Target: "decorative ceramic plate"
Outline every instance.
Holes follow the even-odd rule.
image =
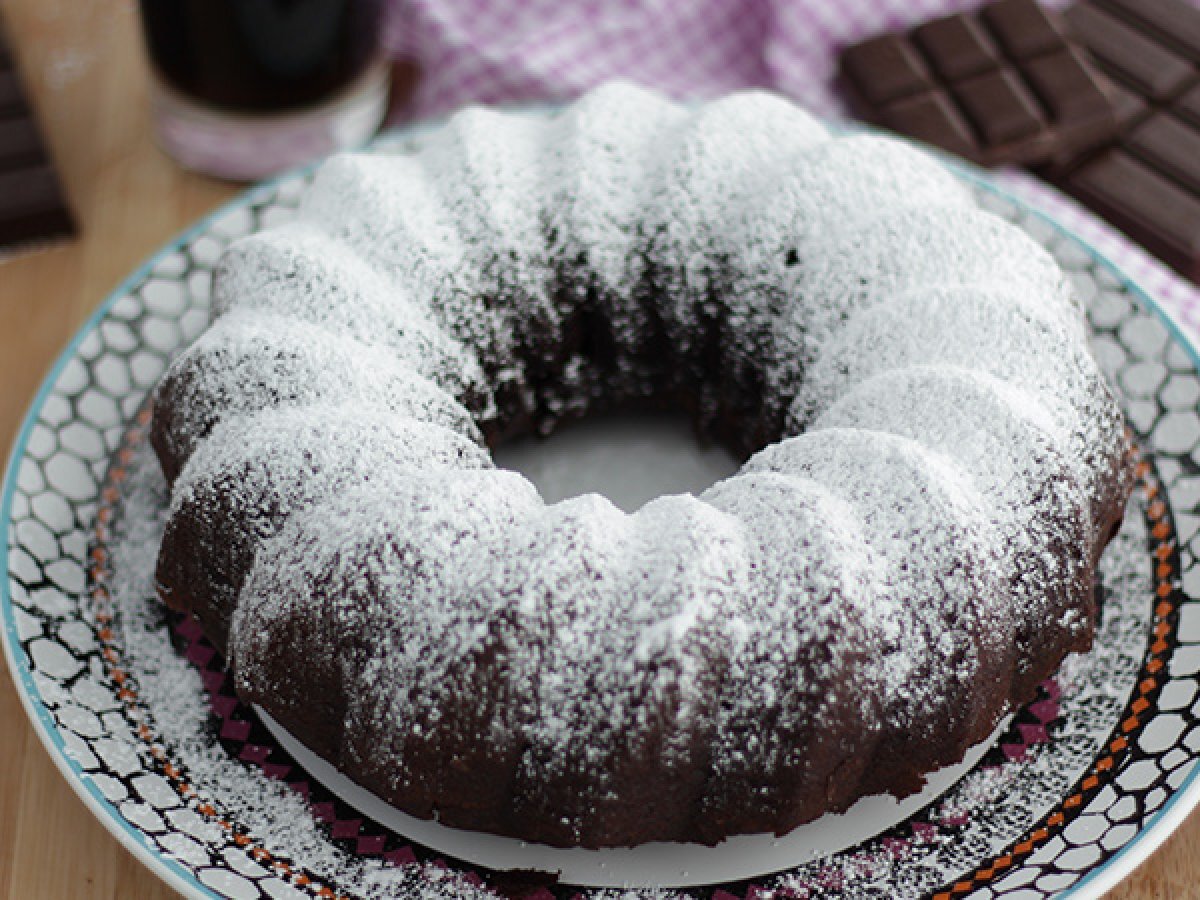
[[[961,172],[986,206],[1024,229],[1058,258],[1087,304],[1096,357],[1116,388],[1142,450],[1138,489],[1100,573],[1102,614],[1094,650],[1071,659],[963,765],[935,777],[929,790],[905,803],[875,797],[781,839],[753,835],[710,848],[667,845],[615,851],[559,851],[457,832],[407,818],[339,777],[233,695],[220,660],[190,621],[166,615],[154,600],[150,582],[166,492],[146,444],[147,394],[172,356],[205,328],[213,266],[231,240],[289,217],[309,177],[301,172],[251,191],[167,245],[114,293],[77,335],[43,384],[14,445],[0,503],[0,536],[9,574],[0,583],[4,646],[23,701],[50,754],[88,807],[143,862],[188,896],[250,898],[523,896],[543,900],[629,896],[734,900],[829,897],[1097,898],[1146,857],[1200,800],[1196,766],[1200,753],[1200,538],[1200,357],[1159,306],[1089,247],[973,173]],[[377,153],[419,143],[424,132],[409,129],[376,143]],[[560,882],[531,870],[562,872]]]

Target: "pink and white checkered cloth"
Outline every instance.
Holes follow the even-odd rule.
[[[605,80],[619,75],[681,98],[703,98],[745,87],[768,87],[789,95],[818,115],[836,119],[848,114],[832,83],[839,47],[876,33],[975,5],[979,0],[511,0],[394,0],[387,40],[395,55],[418,61],[423,73],[406,118],[425,118],[444,114],[468,102],[504,103],[569,99]],[[1020,171],[1002,171],[998,177],[1005,186],[1044,211],[1112,259],[1196,335],[1200,335],[1200,289],[1168,269],[1119,232],[1033,176]]]

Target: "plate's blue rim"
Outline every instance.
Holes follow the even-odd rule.
[[[154,846],[146,834],[129,823],[86,775],[67,750],[52,715],[36,687],[17,634],[7,567],[10,552],[11,510],[19,466],[25,455],[29,436],[48,397],[68,363],[76,356],[83,341],[107,318],[116,302],[144,280],[159,262],[211,227],[213,222],[234,211],[251,205],[283,183],[314,172],[321,160],[285,172],[241,192],[171,238],[118,284],[80,327],[49,369],[26,413],[8,454],[0,502],[0,564],[6,568],[0,583],[0,618],[3,622],[3,649],[14,684],[35,730],[51,758],[86,806],[131,853],[176,889],[203,898],[223,899],[180,863]],[[1129,874],[1169,837],[1186,815],[1200,803],[1200,763],[1195,762],[1189,775],[1125,846],[1059,895],[1062,900],[1096,898]],[[997,185],[979,169],[937,153],[939,160],[961,178],[1027,210],[1063,236],[1078,243],[1132,293],[1140,305],[1155,315],[1184,349],[1200,374],[1200,350],[1176,319],[1135,280],[1087,240],[1074,233],[1030,201]],[[371,141],[412,138],[438,125],[434,122],[388,128]],[[551,105],[527,109],[555,109]]]

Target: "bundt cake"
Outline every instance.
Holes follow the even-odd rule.
[[[339,155],[319,169],[294,221],[235,242],[218,265],[211,328],[172,364],[155,393],[152,440],[173,493],[156,576],[166,603],[194,614],[232,667],[238,691],[359,783],[412,815],[554,845],[599,847],[657,841],[714,842],[734,833],[782,832],[876,792],[912,793],[932,769],[956,761],[1093,633],[1095,563],[1121,518],[1131,485],[1130,446],[1121,413],[1087,349],[1081,308],[1055,262],[1025,234],[978,207],[954,175],[906,143],[865,134],[835,135],[784,99],[752,91],[689,108],[621,82],[600,88],[551,116],[466,109],[409,152]],[[488,446],[600,410],[629,406],[688,410],[700,434],[726,443],[746,460],[740,471],[699,495],[662,496],[627,514],[594,493],[547,505],[523,476],[493,467]]]

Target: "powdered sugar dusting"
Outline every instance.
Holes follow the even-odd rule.
[[[161,431],[164,440],[161,449],[180,468],[217,422],[277,407],[303,407],[334,404],[385,406],[391,413],[442,426],[481,442],[480,434],[466,409],[421,374],[414,364],[379,346],[373,346],[305,321],[240,308],[218,319],[173,365],[157,389],[156,403],[171,420]]]
[[[409,295],[346,244],[331,237],[320,226],[307,219],[256,234],[235,243],[223,257],[216,276],[213,309],[216,317],[233,308],[265,310],[319,325],[331,333],[343,334],[367,344],[382,344],[420,372],[465,401],[476,391],[485,397],[473,411],[488,410],[485,382],[477,357],[438,328],[417,295]]]
[[[547,198],[543,215],[547,218],[549,250],[564,261],[583,261],[583,272],[593,272],[609,317],[618,322],[640,315],[631,299],[643,274],[645,259],[635,250],[641,239],[637,226],[647,184],[654,181],[663,164],[662,145],[686,117],[685,110],[655,94],[617,81],[594,90],[564,110],[549,123],[543,149]],[[578,166],[578,159],[589,159],[588,166]]]
[[[154,597],[154,560],[169,508],[169,497],[153,456],[144,447],[132,461],[121,534],[113,545],[114,597],[120,609],[118,620],[131,670],[136,673],[142,702],[172,748],[174,756],[198,791],[238,821],[273,855],[299,863],[309,871],[340,884],[353,884],[358,895],[374,900],[401,896],[418,900],[494,900],[495,894],[475,887],[448,872],[419,865],[390,866],[379,860],[352,856],[336,848],[300,793],[241,764],[234,764],[209,730],[210,710],[198,670],[173,647],[157,606],[147,599]]]
[[[916,286],[849,316],[846,323],[817,348],[804,385],[791,409],[791,429],[809,428],[822,412],[861,381],[927,363],[962,367],[988,374],[1028,393],[1019,403],[1027,414],[1043,414],[1051,420],[1055,447],[1077,468],[1078,476],[1095,508],[1106,502],[1105,491],[1122,463],[1124,421],[1095,362],[1086,348],[1080,319],[1071,305],[1064,305],[1006,279],[953,286]],[[947,420],[936,418],[923,421],[935,441]]]
[[[833,137],[803,113],[766,94],[734,95],[691,112],[626,84],[602,88],[550,121],[472,108],[410,155],[338,158],[322,169],[293,224],[238,242],[221,263],[214,327],[171,373],[155,438],[181,466],[160,572],[206,547],[236,535],[237,557],[216,575],[188,569],[188,589],[220,595],[232,619],[228,650],[240,688],[362,782],[407,809],[564,844],[618,843],[793,824],[855,798],[872,765],[916,758],[929,769],[988,731],[1029,661],[1081,644],[1091,626],[1090,564],[1123,477],[1122,420],[1085,347],[1077,303],[1056,263],[1024,234],[973,205],[934,161],[884,138]],[[682,396],[704,428],[770,445],[704,496],[662,496],[629,515],[594,494],[547,506],[523,477],[494,469],[473,438],[544,428],[609,403]],[[648,789],[664,796],[654,833],[640,812]]]
[[[859,520],[860,539],[876,554],[875,580],[866,601],[886,624],[867,630],[868,652],[878,668],[866,676],[867,694],[877,698],[881,709],[876,715],[886,724],[913,730],[932,708],[944,719],[943,699],[957,682],[967,686],[987,675],[987,683],[1005,683],[1007,658],[993,659],[982,643],[994,639],[998,648],[1012,647],[1014,616],[996,557],[997,539],[990,531],[983,500],[957,465],[913,440],[882,432],[851,428],[825,428],[773,445],[751,459],[745,467],[748,472],[775,472],[813,479],[845,499]],[[911,603],[913,597],[931,598],[928,603]]]
[[[154,600],[151,573],[170,498],[153,458],[143,444],[131,465],[113,548],[113,599],[117,603],[124,663],[137,680],[141,700],[170,750],[172,760],[207,799],[248,829],[254,840],[278,858],[301,862],[307,870],[332,881],[339,889],[370,898],[397,897],[425,900],[453,897],[465,900],[496,896],[473,887],[452,871],[417,865],[391,866],[340,852],[299,793],[230,758],[211,733],[209,708],[197,668],[173,647]],[[1037,791],[1035,805],[1048,806],[1060,797],[1091,759],[1092,741],[1081,740],[1094,713],[1093,697],[1074,704],[1063,727],[1066,737],[1051,744],[1052,752],[1031,754],[1021,765],[974,771],[955,791],[952,801],[986,804],[987,814],[976,812],[975,817],[1000,823],[998,832],[985,835],[999,847],[1028,820],[1028,791]],[[1105,606],[1105,628],[1148,633],[1144,601],[1149,583],[1145,527],[1136,507],[1130,509],[1123,532],[1104,557],[1105,583],[1115,590]],[[1103,689],[1116,717],[1138,675],[1141,642],[1108,638],[1086,657],[1069,657],[1060,679],[1070,688],[1074,673],[1095,668],[1112,673],[1102,683],[1094,678],[1092,690]],[[914,871],[902,870],[914,881],[900,892],[905,897],[923,895],[945,871],[962,871],[978,859],[976,843],[936,842],[918,849]],[[580,890],[594,900],[660,900],[688,896],[693,892],[643,888],[632,890]],[[859,858],[846,864],[847,887],[884,878],[897,860],[886,856],[875,869],[864,869]],[[862,568],[861,541],[849,540],[837,547],[838,557],[814,553],[813,558],[843,561],[850,570]],[[755,490],[730,492],[741,503],[772,503],[773,483],[760,480]],[[797,528],[804,541],[793,544],[795,555],[805,554],[809,540],[824,541],[822,532]],[[810,884],[807,869],[784,877],[777,886]],[[782,517],[798,504],[787,498],[774,503]],[[753,475],[784,486],[800,480],[772,475]],[[769,558],[781,570],[789,569],[787,557]],[[1020,779],[1022,792],[1005,790],[1012,779]],[[779,605],[799,620],[797,605]],[[1122,658],[1122,647],[1134,646],[1134,656]],[[823,859],[811,865],[814,870],[829,864]],[[771,641],[746,646],[769,648]],[[839,518],[835,505],[826,515]]]
[[[194,500],[200,491],[237,471],[242,485],[221,485],[220,490],[253,491],[260,487],[279,496],[281,521],[297,510],[288,505],[299,496],[294,491],[311,492],[315,498],[326,500],[343,487],[337,475],[355,470],[366,480],[380,467],[403,471],[410,468],[425,470],[443,465],[467,468],[491,465],[487,453],[473,443],[437,425],[393,414],[385,407],[359,406],[352,410],[331,404],[263,411],[252,417],[238,417],[218,426],[187,463],[172,499],[176,505]],[[330,486],[321,487],[319,479],[331,479]]]
[[[861,227],[834,227],[797,251],[796,264],[781,273],[784,295],[790,298],[789,307],[775,320],[767,372],[769,390],[789,399],[796,396],[807,369],[851,317],[876,307],[887,305],[898,295],[948,286],[968,286],[1000,282],[1013,292],[1025,294],[1044,305],[1074,307],[1076,317],[1082,316],[1065,277],[1053,259],[1027,235],[992,214],[977,209],[932,202],[915,207],[884,207],[880,215]],[[823,302],[804,302],[809,297],[821,297]],[[925,313],[921,317],[927,324],[933,318]]]
[[[868,428],[917,441],[934,460],[946,463],[978,493],[992,570],[987,574],[1000,598],[983,633],[993,653],[1009,653],[1014,644],[1022,656],[1036,639],[1043,642],[1056,633],[1064,643],[1072,643],[1086,633],[1090,612],[1079,589],[1090,576],[1091,548],[1104,537],[1091,531],[1089,481],[1083,461],[1067,454],[1072,448],[1034,395],[979,371],[954,366],[936,365],[893,369],[857,384],[815,421],[808,435],[820,441],[825,429]]]

